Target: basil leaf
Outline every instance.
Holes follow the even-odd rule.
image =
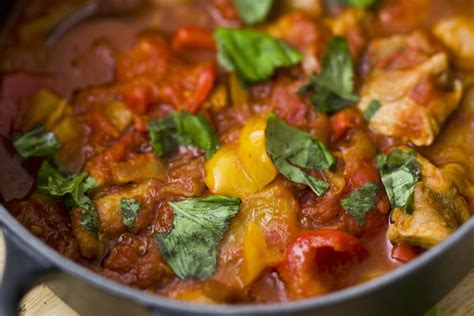
[[[273,0],[234,0],[234,3],[237,9],[239,16],[248,24],[253,24],[261,22],[266,18],[273,4]]]
[[[134,199],[130,198],[121,198],[120,203],[120,207],[123,219],[122,220],[123,224],[129,229],[133,228],[134,223],[140,209],[140,206],[139,202]]]
[[[363,114],[366,121],[369,121],[377,111],[382,105],[381,102],[375,99],[371,101],[366,109]]]
[[[312,75],[309,79],[308,83],[302,86],[297,94],[302,95],[308,95],[311,102],[319,112],[332,113],[336,112],[352,104],[359,99],[354,93],[354,75],[352,61],[347,41],[344,37],[334,36],[324,51],[320,73]]]
[[[176,274],[181,278],[194,277],[202,279],[212,276],[215,272],[217,259],[217,247],[224,234],[228,228],[230,221],[239,211],[241,200],[237,198],[233,198],[215,195],[203,198],[192,199],[176,202],[168,202],[174,212],[174,227],[169,233],[163,234],[156,234],[155,239],[168,263]]]
[[[212,128],[207,118],[201,113],[194,115],[185,111],[181,112],[174,112],[166,116],[150,122],[149,125],[149,133],[153,148],[157,155],[161,157],[168,155],[171,151],[179,146],[185,146],[189,145],[201,148],[204,151],[206,158],[210,158],[220,145],[218,137]]]
[[[69,210],[76,206],[80,208],[81,215],[80,220],[81,225],[97,236],[98,230],[98,222],[96,210],[94,205],[90,199],[86,194],[88,190],[96,187],[96,181],[85,172],[73,175],[65,167],[55,160],[44,160],[37,174],[36,185],[38,192],[55,197],[64,197],[66,206]]]
[[[332,7],[348,5],[355,7],[366,8],[370,8],[374,7],[383,1],[384,0],[326,0],[326,4],[330,7]]]
[[[388,156],[384,155],[377,155],[377,162],[382,180],[392,207],[395,208],[404,208],[407,213],[411,213],[412,209],[412,205],[415,186],[419,179],[420,171],[420,165],[415,158],[415,152],[412,150],[406,150],[394,149]]]
[[[377,196],[377,192],[379,188],[378,184],[373,182],[369,182],[354,191],[343,199],[341,201],[341,206],[354,217],[361,227],[364,223],[366,215],[375,207]]]
[[[355,7],[366,8],[375,7],[373,6],[377,5],[383,1],[381,0],[348,0],[348,2],[351,6]]]
[[[283,42],[265,34],[247,29],[221,28],[217,28],[214,33],[218,49],[218,63],[225,69],[229,71],[236,71],[239,78],[247,82],[252,83],[258,82],[267,79],[272,76],[277,68],[295,65],[301,61],[302,55],[297,50],[293,49]]]
[[[432,308],[424,314],[422,315],[425,316],[443,316],[443,313],[435,307]]]
[[[328,189],[329,183],[311,176],[302,169],[307,168],[319,170],[324,170],[329,168],[336,162],[334,157],[324,144],[307,133],[292,127],[276,115],[273,114],[268,117],[265,133],[266,139],[266,150],[271,159],[281,174],[290,180],[297,183],[308,185],[316,195],[320,196]]]
[[[13,145],[22,158],[47,156],[53,153],[59,149],[60,144],[57,138],[54,133],[50,132],[46,132],[42,126],[38,126],[22,134],[14,134],[12,137],[12,141]]]

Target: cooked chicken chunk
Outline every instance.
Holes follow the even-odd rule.
[[[137,232],[142,229],[147,220],[152,213],[155,205],[155,199],[157,195],[157,190],[152,181],[148,181],[138,185],[134,185],[126,188],[122,188],[112,193],[110,193],[99,198],[95,201],[99,222],[99,231],[109,238],[113,238],[128,230],[133,232]],[[121,207],[121,199],[132,199],[138,203],[139,203],[139,210],[135,216],[130,219],[130,227],[126,227],[124,220],[125,216]]]
[[[418,155],[417,159],[421,167],[421,181],[418,182],[415,188],[413,204],[413,213],[407,214],[405,210],[398,208],[393,210],[391,216],[391,224],[386,235],[391,241],[399,243],[407,243],[427,248],[434,246],[445,239],[457,229],[460,225],[468,220],[471,215],[465,199],[461,194],[469,189],[467,186],[473,186],[463,179],[463,169],[459,164],[451,163],[444,166],[441,169],[436,167],[426,159]]]
[[[434,140],[444,122],[457,106],[461,98],[463,88],[460,80],[449,80],[449,66],[447,54],[442,51],[429,56],[429,47],[422,43],[418,43],[419,47],[410,47],[414,34],[405,38],[407,47],[403,47],[402,42],[403,37],[398,36],[387,43],[386,47],[377,43],[374,47],[380,47],[381,51],[379,55],[372,52],[373,56],[369,55],[369,65],[376,67],[370,73],[361,91],[361,99],[358,106],[363,113],[373,100],[378,100],[382,105],[369,121],[370,128],[380,134],[393,137],[400,138],[404,141],[409,141],[418,146],[430,145]]]
[[[445,45],[449,47],[456,57],[456,60],[459,66],[468,69],[474,69],[474,20],[461,17],[457,17],[451,19],[440,21],[434,28],[433,32]]]

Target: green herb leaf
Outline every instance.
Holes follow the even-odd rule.
[[[419,179],[420,171],[420,166],[418,162],[415,158],[415,152],[412,150],[406,150],[394,149],[388,156],[384,155],[377,155],[377,162],[382,180],[392,207],[395,208],[404,208],[407,213],[411,213],[412,209],[412,205],[415,186]]]
[[[290,126],[278,116],[272,114],[269,116],[265,133],[266,137],[266,150],[271,159],[281,174],[290,180],[297,183],[308,185],[318,196],[323,194],[329,188],[329,183],[311,176],[302,169],[307,168],[319,170],[324,170],[329,168],[336,162],[334,157],[324,144],[307,133]]]
[[[176,202],[169,203],[174,212],[174,226],[170,233],[164,234],[156,234],[155,238],[166,260],[176,274],[181,278],[194,277],[202,279],[212,276],[215,272],[217,259],[217,247],[224,234],[228,228],[230,221],[239,211],[241,200],[237,198],[233,198],[215,195],[204,198],[192,199]]]
[[[207,118],[201,113],[196,115],[186,112],[174,112],[166,116],[150,122],[149,125],[149,133],[153,148],[158,156],[163,157],[167,155],[174,149],[179,146],[185,146],[189,145],[198,147],[204,150],[206,158],[209,158],[220,146],[218,136],[212,128]]]
[[[384,0],[326,0],[326,4],[331,7],[342,6],[349,5],[355,7],[366,8],[370,8],[374,7],[382,2]]]
[[[120,207],[123,219],[122,220],[123,224],[129,229],[133,228],[134,223],[140,209],[140,205],[139,202],[134,199],[130,198],[121,198],[120,203]]]
[[[90,199],[86,194],[88,190],[96,187],[96,181],[85,172],[74,175],[69,172],[65,167],[58,162],[53,160],[44,160],[37,174],[36,185],[38,192],[48,195],[58,197],[64,197],[66,206],[69,210],[76,206],[80,208],[81,214],[80,222],[89,231],[97,235],[98,231],[98,222],[96,210],[94,205]]]
[[[377,192],[379,188],[379,184],[372,182],[368,182],[368,183],[359,188],[341,200],[341,206],[354,217],[361,227],[364,223],[366,216],[375,206],[377,196]]]
[[[301,61],[302,55],[297,50],[293,49],[283,42],[265,34],[247,29],[222,28],[218,28],[214,33],[218,49],[218,61],[221,66],[229,71],[236,71],[239,78],[249,83],[253,83],[265,80],[272,76],[277,68],[295,65]]]
[[[319,112],[333,113],[356,102],[358,98],[354,93],[354,75],[352,61],[347,41],[344,37],[337,36],[332,38],[325,50],[322,61],[321,72],[310,77],[308,83],[301,87],[298,93],[301,95],[308,95],[311,102]]]
[[[253,24],[261,22],[266,18],[273,4],[273,0],[234,0],[235,5],[237,9],[239,16],[248,24]]]
[[[22,158],[47,156],[53,153],[59,149],[60,144],[57,138],[54,133],[50,132],[46,132],[42,126],[38,126],[22,134],[14,134],[12,137],[13,145]]]
[[[382,0],[348,0],[348,2],[351,6],[356,7],[365,8],[369,8],[374,6],[382,2]]]
[[[375,99],[371,101],[366,109],[363,114],[366,121],[369,121],[377,111],[382,105],[381,102]]]
[[[422,316],[443,316],[442,312],[438,309],[435,307],[432,308],[427,312]]]

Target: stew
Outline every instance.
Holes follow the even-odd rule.
[[[470,0],[261,0],[147,0],[128,13],[96,15],[73,26],[52,46],[45,43],[55,26],[70,13],[80,9],[87,1],[28,1],[11,20],[0,50],[0,189],[2,202],[32,233],[65,256],[112,280],[174,299],[215,304],[274,303],[314,297],[374,279],[414,259],[448,237],[474,214],[474,7]]]

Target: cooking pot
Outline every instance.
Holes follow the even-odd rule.
[[[6,263],[0,290],[0,316],[16,315],[21,297],[30,289],[38,283],[44,283],[67,304],[82,315],[154,315],[159,316],[210,315],[307,315],[330,316],[342,315],[357,316],[421,315],[443,297],[474,267],[474,218],[466,223],[444,242],[428,251],[416,259],[392,272],[366,283],[323,296],[290,303],[261,305],[236,305],[232,306],[191,304],[154,295],[116,283],[97,274],[62,256],[33,235],[14,218],[7,209],[0,205],[0,224],[3,229],[6,246]],[[3,22],[16,1],[0,1],[0,13]]]

